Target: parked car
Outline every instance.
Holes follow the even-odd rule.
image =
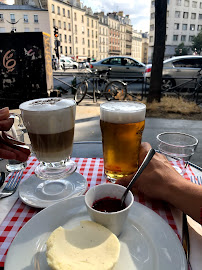
[[[131,57],[125,56],[113,56],[106,58],[96,62],[91,62],[90,65],[91,70],[95,71],[96,70],[106,70],[111,69],[109,73],[109,74],[111,78],[128,79],[142,78],[143,78],[145,70],[145,66],[144,64],[139,62]]]
[[[162,86],[162,90],[167,90],[175,86],[185,83],[188,79],[195,78],[197,74],[198,70],[202,69],[202,56],[198,56],[191,55],[187,56],[183,56],[173,57],[164,61],[163,64],[163,75]],[[146,66],[145,74],[145,78],[148,82],[150,81],[151,73],[151,69],[152,65],[151,64]],[[188,88],[189,87],[194,87],[194,81],[185,86]]]
[[[66,69],[70,68],[77,69],[78,67],[78,63],[74,61],[70,58],[64,57],[66,58],[60,58],[60,66],[62,69]]]

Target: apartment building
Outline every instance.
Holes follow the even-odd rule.
[[[167,13],[167,20],[166,39],[166,43],[165,58],[169,58],[175,54],[175,50],[178,45],[183,42],[189,48],[192,44],[193,37],[197,35],[202,29],[202,0],[168,0]],[[150,16],[150,21],[149,44],[149,51],[148,56],[150,60],[152,57],[154,43],[155,7],[155,0],[151,1]]]
[[[109,45],[109,39],[108,37],[109,33],[108,20],[108,16],[105,15],[104,12],[99,12],[101,13],[95,13],[95,15],[97,15],[99,19],[99,42],[98,40],[99,46],[98,59],[96,60],[100,60],[105,58],[108,57]]]
[[[48,10],[35,7],[28,5],[24,5],[23,7],[19,5],[12,5],[0,4],[0,32],[45,32],[50,34],[50,26],[48,22],[49,22],[49,17]]]
[[[132,41],[131,56],[140,62],[142,62],[142,35],[141,31],[140,33],[135,30],[132,33]]]
[[[85,16],[87,21],[86,25],[87,29],[87,56],[93,60],[96,59],[98,59],[98,34],[99,28],[98,30],[99,18],[96,16],[95,16],[90,8],[87,8]]]
[[[142,57],[141,62],[145,64],[149,63],[148,62],[148,52],[149,42],[148,33],[146,32],[147,33],[142,33]]]
[[[132,51],[132,25],[126,24],[126,55],[131,55]]]

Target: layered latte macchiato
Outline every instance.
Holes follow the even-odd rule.
[[[48,162],[59,162],[66,159],[71,155],[73,142],[74,133],[75,113],[76,108],[74,100],[63,99],[59,98],[46,98],[44,99],[31,100],[21,104],[20,107],[23,120],[28,132],[33,150],[35,154],[39,161]]]

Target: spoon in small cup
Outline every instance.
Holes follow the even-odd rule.
[[[123,206],[125,199],[129,191],[132,187],[135,182],[141,174],[151,160],[155,153],[155,151],[152,147],[147,154],[141,165],[134,176],[133,177],[129,184],[128,185],[121,199],[121,207]]]

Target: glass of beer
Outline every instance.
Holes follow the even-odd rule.
[[[74,132],[76,104],[74,100],[58,98],[41,98],[43,99],[38,99],[27,101],[21,104],[20,107],[22,118],[30,138],[32,149],[40,163],[35,170],[35,174],[40,178],[44,180],[60,179],[71,174],[76,170],[76,163],[69,158],[72,152]]]
[[[104,163],[104,169],[106,177],[109,181],[114,182],[118,179],[133,173],[137,171],[138,167],[138,163],[139,151],[143,132],[145,124],[146,105],[136,102],[130,102],[119,101],[115,102],[110,102],[100,105],[100,124],[101,128],[103,149]]]

